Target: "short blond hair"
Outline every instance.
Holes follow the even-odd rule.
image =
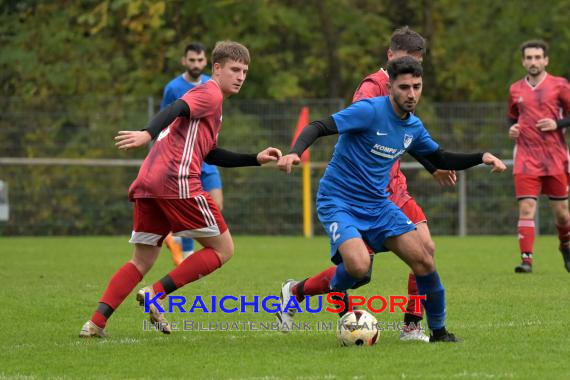
[[[250,55],[248,49],[243,45],[237,42],[231,41],[218,41],[215,46],[212,52],[212,64],[218,63],[222,65],[229,60],[240,62],[244,64],[249,65],[250,61]]]

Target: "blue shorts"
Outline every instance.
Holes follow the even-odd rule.
[[[384,246],[385,240],[390,237],[398,236],[416,229],[415,225],[400,209],[387,199],[380,202],[376,208],[372,209],[360,208],[348,205],[337,199],[330,199],[322,200],[322,196],[317,202],[318,217],[330,239],[331,252],[331,262],[338,264],[343,261],[337,248],[344,242],[353,238],[361,238],[376,252],[389,251]]]
[[[208,192],[214,189],[221,189],[222,187],[221,177],[219,172],[217,166],[204,163],[202,165],[201,180],[202,186],[204,190]]]

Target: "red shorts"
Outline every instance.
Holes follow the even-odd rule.
[[[412,197],[401,207],[402,212],[415,224],[421,223],[423,222],[427,222],[427,219],[422,209],[416,202]]]
[[[543,194],[554,200],[564,200],[568,198],[568,173],[551,176],[536,176],[521,174],[515,174],[514,177],[516,198],[520,199],[525,198],[537,198],[542,194]]]
[[[161,246],[165,237],[172,231],[174,236],[194,238],[219,236],[224,233],[228,228],[218,208],[215,203],[206,191],[199,195],[186,199],[167,199],[139,198],[135,199],[132,236],[129,242],[157,246]]]

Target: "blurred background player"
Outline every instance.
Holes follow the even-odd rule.
[[[565,78],[553,76],[544,71],[549,62],[548,53],[548,44],[541,40],[525,41],[521,46],[522,64],[527,72],[526,77],[510,85],[508,118],[509,122],[509,137],[515,140],[514,159],[514,167],[513,171],[516,197],[519,205],[518,236],[522,262],[514,268],[516,273],[532,273],[535,232],[535,217],[537,206],[537,200],[540,194],[548,196],[555,218],[560,243],[559,249],[563,257],[565,269],[570,273],[570,216],[568,208],[568,178],[569,164],[567,143],[565,137],[565,128],[570,125],[570,90],[568,82]]]
[[[210,76],[203,73],[207,65],[207,58],[204,46],[199,42],[194,42],[187,45],[184,52],[184,56],[181,59],[181,63],[186,69],[186,71],[172,80],[164,87],[163,98],[160,105],[161,110],[183,96],[186,92],[199,85],[205,83],[210,80]],[[201,177],[202,185],[205,191],[209,193],[221,212],[223,208],[223,197],[221,176],[216,166],[203,163]],[[194,251],[194,241],[190,238],[174,238],[170,233],[164,241],[171,253],[172,259],[175,265],[179,265],[181,261]]]

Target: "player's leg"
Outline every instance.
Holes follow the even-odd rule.
[[[435,267],[433,257],[429,254],[419,238],[418,232],[414,230],[401,235],[388,238],[385,242],[385,246],[397,255],[410,266],[415,275],[420,295],[426,295],[426,299],[424,303],[428,321],[428,325],[431,331],[430,342],[455,342],[459,340],[452,334],[447,331],[445,327],[445,318],[446,314],[445,305],[445,291]]]
[[[568,207],[568,177],[566,173],[558,176],[551,176],[543,178],[543,192],[549,197],[551,205],[555,218],[559,241],[559,250],[562,255],[565,269],[570,273],[570,215]]]
[[[410,298],[407,304],[406,311],[404,318],[405,328],[401,331],[400,339],[404,341],[418,341],[429,342],[429,336],[425,335],[419,327],[423,318],[424,312],[424,305],[420,302],[416,302],[415,298]],[[432,239],[430,231],[428,227],[426,216],[420,206],[411,197],[401,208],[402,212],[414,223],[421,241],[428,253],[433,257],[435,253],[435,244]],[[411,271],[408,275],[408,295],[419,295],[415,275]]]
[[[233,255],[234,247],[230,232],[226,229],[221,235],[209,237],[194,238],[199,241],[203,248],[197,251],[186,259],[178,266],[161,279],[153,284],[152,286],[155,293],[163,293],[162,298],[187,284],[195,281],[210,274],[227,262]]]
[[[153,296],[162,293],[158,299],[163,299],[169,294],[187,284],[195,281],[210,274],[219,268],[232,257],[234,250],[233,241],[222,216],[213,201],[206,192],[189,199],[178,199],[174,200],[166,199],[160,200],[161,208],[168,217],[175,236],[184,236],[196,238],[204,247],[187,258],[176,268],[150,286],[143,288],[143,292]]]
[[[152,267],[160,252],[160,246],[170,227],[166,218],[155,204],[154,199],[137,199],[135,203],[133,232],[130,242],[135,244],[132,259],[121,267],[112,277],[100,300],[96,310],[80,332],[80,337],[104,337],[104,329],[108,319]]]
[[[304,280],[297,282],[293,280],[287,280],[292,282],[290,288],[291,295],[295,297],[298,303],[304,302],[305,296],[310,296],[326,294],[331,292],[331,281],[336,273],[337,267],[333,265],[321,272]],[[339,318],[343,316],[348,312],[348,293],[345,289],[342,296],[334,295],[330,296],[333,300],[342,302],[345,306],[339,306],[338,311]],[[371,279],[372,269],[372,265],[374,254],[369,247],[368,249],[371,264],[370,262],[369,272],[355,284],[351,288],[356,289],[369,283]],[[337,290],[333,293],[339,293]]]
[[[334,205],[318,207],[319,218],[325,230],[329,234],[331,251],[331,259],[337,266],[330,267],[323,271],[300,282],[293,280],[286,280],[282,285],[280,293],[281,308],[276,314],[277,320],[281,327],[282,331],[287,332],[297,309],[286,308],[290,301],[291,297],[295,297],[299,303],[307,296],[325,294],[332,291],[345,293],[347,289],[365,280],[366,275],[369,279],[370,258],[366,246],[362,240],[360,233],[356,229],[351,215]],[[352,278],[343,262],[342,250],[349,260],[348,270],[357,275],[362,266],[356,258],[359,248],[363,247],[368,265],[362,278]],[[354,254],[348,253],[356,250]]]
[[[517,226],[519,246],[521,258],[521,263],[515,267],[515,273],[531,273],[532,269],[535,234],[535,217],[537,205],[537,200],[541,190],[541,181],[539,177],[523,175],[514,175],[515,185],[515,193],[518,201],[519,211],[519,217]]]

